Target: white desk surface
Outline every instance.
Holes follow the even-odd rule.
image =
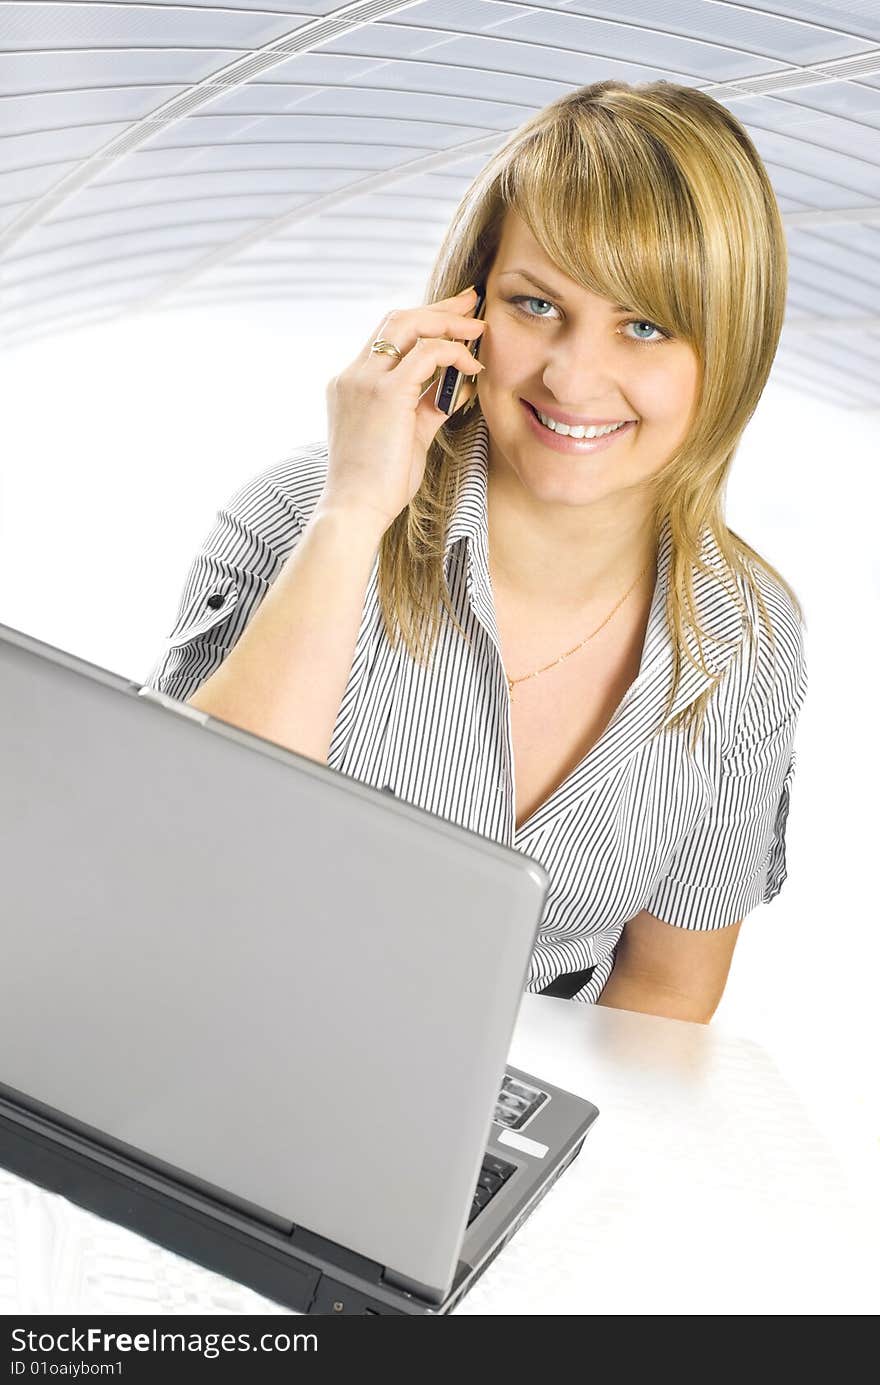
[[[821,1091],[809,1112],[788,1087],[763,1049],[714,1025],[703,1026],[536,996],[525,996],[510,1057],[513,1064],[594,1101],[601,1112],[576,1160],[458,1308],[457,1315],[727,1314],[788,1315],[875,1314],[880,1306],[877,1253],[880,1212],[875,1194],[849,1183],[823,1135]],[[0,1314],[289,1314],[289,1310],[0,1170]]]

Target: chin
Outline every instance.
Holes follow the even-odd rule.
[[[537,500],[543,503],[553,505],[583,506],[605,500],[621,487],[607,474],[573,475],[570,461],[563,457],[553,457],[547,462],[538,462],[521,458],[512,469],[524,489]]]

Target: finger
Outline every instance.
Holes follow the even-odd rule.
[[[427,309],[393,319],[387,318],[375,340],[392,342],[400,353],[400,357],[390,352],[375,352],[373,341],[360,364],[369,362],[372,370],[374,361],[387,362],[386,369],[397,368],[401,359],[405,358],[419,342],[435,340],[454,342],[479,339],[483,333],[485,325],[482,321],[456,315],[425,314]]]
[[[485,328],[485,322],[470,315],[433,305],[422,306],[406,309],[396,309],[385,315],[376,333],[376,337],[386,337],[392,339],[400,346],[402,342],[409,348],[418,336],[445,335],[461,337],[477,335]],[[375,338],[371,337],[365,345],[368,349]]]
[[[435,301],[429,306],[440,307],[449,305],[455,307],[458,312],[462,310],[460,305],[464,302],[466,312],[472,305],[475,305],[479,296],[475,287],[471,285],[462,290],[457,294],[447,298]]]
[[[362,362],[374,354],[372,348],[375,341],[384,339],[393,343],[403,355],[413,346],[419,337],[445,335],[453,339],[471,338],[480,334],[484,328],[483,320],[467,315],[463,309],[476,301],[475,296],[469,292],[436,304],[394,310],[385,316],[374,333],[364,345],[358,359]],[[387,360],[394,364],[395,356],[386,356]]]
[[[419,339],[395,369],[395,378],[401,385],[416,388],[424,381],[429,379],[436,370],[452,366],[459,370],[466,376],[479,376],[485,367],[473,355],[464,343],[444,338],[432,338],[424,337]]]

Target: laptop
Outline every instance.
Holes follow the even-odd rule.
[[[513,850],[12,628],[0,624],[0,941],[0,1165],[303,1314],[449,1314],[579,1152],[598,1108],[506,1062],[549,880],[540,864]]]

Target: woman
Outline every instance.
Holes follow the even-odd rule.
[[[692,87],[607,81],[568,94],[516,130],[463,197],[438,255],[425,306],[392,312],[328,389],[329,437],[247,482],[222,511],[191,569],[168,648],[148,681],[163,691],[536,857],[552,879],[526,989],[707,1023],[720,1000],[743,916],[778,892],[785,877],[784,840],[796,720],[805,692],[802,618],[795,596],[776,572],[724,524],[722,494],[736,445],[765,385],[782,327],[787,259],[780,216],[764,167],[741,125],[720,105]],[[435,406],[436,378],[449,365],[471,376],[450,419]],[[486,284],[484,321],[474,320],[475,283]]]

